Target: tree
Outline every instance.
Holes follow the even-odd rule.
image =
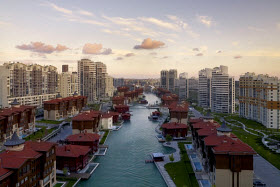
[[[165,138],[167,142],[167,144],[170,144],[170,140],[171,142],[173,138],[171,135],[167,134]]]
[[[63,174],[66,176],[68,173],[68,169],[67,168],[63,168]]]
[[[173,152],[170,156],[169,154],[169,158],[171,162],[175,161],[174,160]]]

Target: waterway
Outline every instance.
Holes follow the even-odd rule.
[[[145,163],[145,159],[151,159],[150,154],[154,152],[170,153],[174,152],[174,149],[165,147],[157,141],[155,129],[157,123],[148,120],[148,116],[156,109],[148,109],[143,106],[138,105],[129,108],[133,115],[130,121],[123,124],[123,127],[118,131],[112,131],[108,137],[105,143],[109,148],[105,156],[99,156],[93,161],[101,164],[98,167],[94,172],[90,179],[80,182],[77,186],[102,187],[156,187],[165,187],[166,185],[164,181],[156,167],[153,163]],[[146,99],[151,104],[153,104],[160,99],[152,94],[146,94]]]

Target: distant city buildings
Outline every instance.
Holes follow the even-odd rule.
[[[261,123],[268,128],[279,129],[280,125],[279,119],[280,117],[279,111],[280,109],[280,98],[279,100],[280,92],[280,80],[276,77],[271,77],[267,75],[256,75],[253,73],[246,73],[240,77],[239,82],[240,91],[239,89],[239,112],[240,116],[257,121]]]
[[[189,99],[194,102],[198,102],[198,79],[194,77],[192,77],[188,79],[188,86],[189,84],[188,91],[189,91],[188,95],[188,99]]]
[[[229,76],[228,73],[228,67],[226,66],[219,66],[221,67],[216,67],[212,69],[208,68],[199,71],[199,83],[198,100],[199,106],[206,108],[210,108],[212,112],[223,113],[234,113],[235,111],[235,83],[234,78]]]
[[[186,73],[181,73],[179,76],[179,81],[178,79],[179,84],[178,91],[180,93],[178,93],[180,101],[181,100],[186,100],[189,96],[189,87],[188,74]]]
[[[107,78],[108,74],[107,73],[107,69],[105,64],[101,62],[95,62],[88,59],[82,59],[78,61],[78,75],[79,93],[82,95],[87,97],[89,103],[93,103],[98,100],[106,98],[106,96],[112,95],[111,90],[112,92],[112,80],[106,80],[111,78]],[[108,90],[111,92],[108,94],[106,94],[106,90]],[[106,86],[106,82],[111,84],[107,85],[107,89]]]
[[[53,66],[43,66],[36,64],[28,65],[21,63],[4,63],[0,68],[0,86],[1,84],[0,93],[0,107],[9,107],[9,104],[16,98],[18,102],[22,105],[27,105],[42,106],[43,101],[49,100],[55,98],[57,90],[57,79],[58,77],[57,68]]]

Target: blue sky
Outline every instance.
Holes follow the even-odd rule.
[[[93,60],[104,62],[107,66],[108,72],[115,77],[133,77],[137,78],[158,77],[161,69],[177,68],[179,72],[188,72],[190,76],[197,76],[199,70],[206,67],[213,67],[221,64],[229,66],[230,74],[236,77],[246,72],[253,72],[280,76],[280,16],[279,12],[280,6],[280,1],[242,0],[228,1],[222,0],[201,1],[197,0],[189,1],[185,0],[171,1],[167,0],[133,1],[110,0],[100,1],[27,1],[1,0],[0,5],[0,63],[8,61],[18,61],[26,63],[35,63],[56,65],[60,70],[62,64],[68,64],[75,69],[77,60],[81,58],[89,58]]]

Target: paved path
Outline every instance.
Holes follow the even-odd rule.
[[[165,154],[165,157],[163,162],[155,162],[155,164],[160,172],[166,183],[168,187],[176,187],[176,186],[166,170],[165,171],[164,165],[171,162],[168,156],[172,154]],[[171,144],[163,143],[164,146],[171,147],[177,150],[173,153],[174,161],[175,162],[181,161],[180,160],[180,150],[179,150],[177,142],[173,141],[169,143]]]

